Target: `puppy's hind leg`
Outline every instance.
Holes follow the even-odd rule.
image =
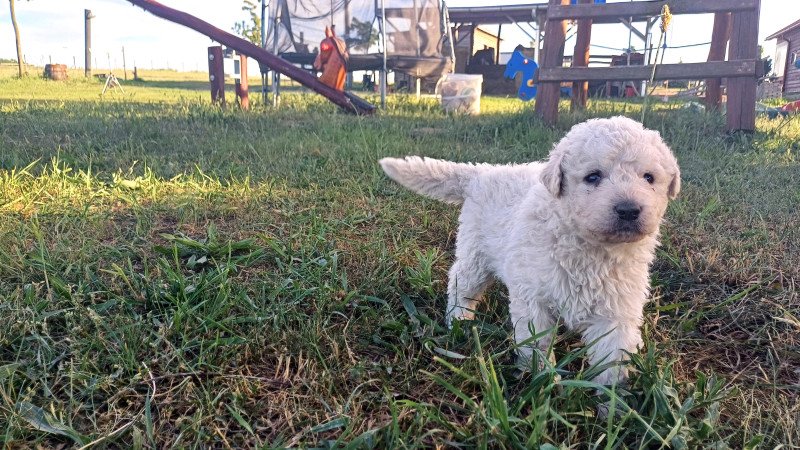
[[[484,291],[491,283],[493,277],[473,260],[466,261],[458,258],[449,271],[448,292],[448,302],[446,312],[446,325],[451,328],[453,320],[470,320],[474,318],[474,312],[477,304],[481,299]]]

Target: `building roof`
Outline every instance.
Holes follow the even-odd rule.
[[[469,37],[472,27],[467,25],[460,25],[459,28],[458,38],[456,44],[457,47],[463,47],[468,46]],[[474,27],[476,34],[481,34],[486,36],[494,40],[498,40],[503,41],[503,39],[492,33],[478,26]]]
[[[469,7],[459,7],[447,6],[450,23],[468,23],[489,25],[494,24],[529,23],[536,22],[538,18],[545,19],[549,4],[545,2],[515,5],[500,5]],[[607,23],[620,23],[619,19],[615,17],[605,17],[592,20],[594,24]],[[651,18],[646,15],[633,15],[633,22],[642,22]]]
[[[541,4],[515,5],[493,6],[467,7],[448,7],[448,12],[451,23],[500,24],[505,24],[519,22],[535,22],[537,14],[546,14],[548,3]]]
[[[784,34],[800,26],[800,20],[798,20],[785,27],[766,37],[765,40],[769,40],[781,37]]]

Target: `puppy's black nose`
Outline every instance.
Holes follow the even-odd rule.
[[[639,206],[632,202],[628,201],[624,201],[614,206],[614,210],[617,214],[620,219],[626,221],[632,221],[637,220],[640,214],[641,210]]]

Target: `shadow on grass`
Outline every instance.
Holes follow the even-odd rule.
[[[179,81],[165,80],[153,80],[144,79],[140,80],[123,82],[127,85],[143,87],[189,90],[204,91],[210,91],[210,85],[208,81],[202,80],[183,80]],[[249,93],[252,95],[260,94],[261,90],[261,83],[257,80],[249,79]],[[281,92],[300,93],[308,90],[298,86],[289,86],[281,85]],[[226,80],[225,89],[229,92],[234,92],[235,85],[233,80]],[[358,94],[361,91],[353,91]]]

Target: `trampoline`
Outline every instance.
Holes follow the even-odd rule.
[[[379,71],[383,74],[381,88],[385,94],[385,73],[390,70],[404,73],[417,78],[439,78],[442,74],[452,70],[454,57],[445,1],[441,0],[271,0],[268,4],[269,17],[265,22],[266,48],[290,62],[306,67],[310,67],[318,51],[317,47],[324,36],[325,26],[333,26],[337,35],[347,43],[350,56],[347,71]]]

